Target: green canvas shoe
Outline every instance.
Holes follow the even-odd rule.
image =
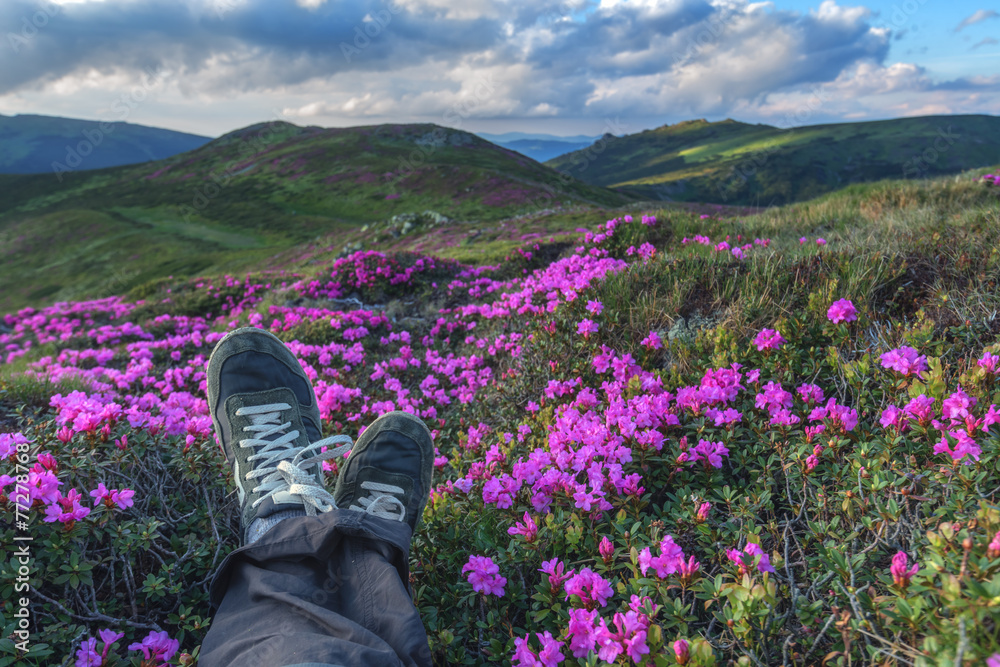
[[[334,497],[338,507],[359,511],[390,520],[405,521],[414,531],[420,520],[431,489],[433,465],[433,445],[430,432],[422,420],[407,412],[395,411],[381,416],[372,423],[357,440],[346,462],[342,466],[334,491]]]
[[[338,506],[324,485],[322,461],[343,456],[351,447],[351,439],[344,435],[321,439],[321,420],[314,390],[299,362],[281,340],[264,330],[248,327],[229,332],[216,346],[208,363],[207,389],[210,412],[223,453],[232,467],[241,510],[241,544],[251,543],[284,518],[328,512]]]

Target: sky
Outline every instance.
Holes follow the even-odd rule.
[[[626,134],[694,118],[737,120],[783,127],[925,115],[1000,113],[1000,13],[983,0],[775,0],[771,2],[715,0],[0,0],[0,115],[37,114],[138,123],[211,136],[270,119],[330,127],[425,121],[475,132],[538,132],[559,135]]]

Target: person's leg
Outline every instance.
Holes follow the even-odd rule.
[[[410,532],[407,524],[374,517],[362,512],[340,509],[314,517],[300,517],[284,520],[255,543],[229,556],[212,586],[213,606],[219,606],[202,648],[199,664],[203,667],[231,665],[273,667],[302,664],[395,666],[432,664],[425,630],[408,594],[406,559]]]
[[[205,667],[228,665],[279,667],[294,665],[429,665],[431,661],[425,632],[408,593],[408,543],[426,503],[431,481],[433,446],[427,427],[413,415],[396,412],[380,417],[362,435],[343,464],[333,496],[323,486],[322,460],[340,456],[350,447],[349,437],[320,440],[320,417],[309,379],[286,346],[267,332],[250,328],[229,333],[216,347],[208,366],[208,402],[222,450],[234,468],[241,508],[242,547],[227,557],[212,584],[212,605],[218,607],[198,662]],[[348,443],[318,454],[320,447]]]

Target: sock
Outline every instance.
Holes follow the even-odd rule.
[[[300,516],[306,516],[306,512],[303,508],[298,510],[287,510],[279,512],[263,517],[258,518],[252,521],[247,532],[247,545],[251,544],[255,542],[259,539],[272,528],[285,519]]]

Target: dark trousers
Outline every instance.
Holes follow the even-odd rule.
[[[199,667],[327,667],[432,665],[426,633],[409,593],[408,555],[411,532],[407,524],[375,517],[356,511],[339,509],[313,517],[294,517],[283,520],[253,544],[234,551],[224,560],[211,585],[211,601],[215,614],[201,650]]]

